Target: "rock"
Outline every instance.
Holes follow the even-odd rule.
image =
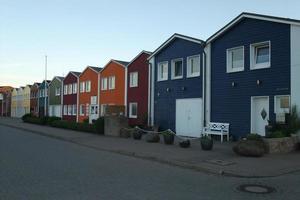
[[[120,130],[120,137],[124,138],[128,138],[131,137],[131,130],[130,129],[122,128]]]
[[[160,141],[160,137],[158,133],[147,133],[146,137],[146,141],[150,143],[156,143]]]
[[[253,157],[260,157],[264,155],[265,151],[265,145],[263,141],[261,140],[241,140],[233,147],[233,151],[239,155]]]

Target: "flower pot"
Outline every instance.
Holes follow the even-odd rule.
[[[173,134],[165,134],[164,136],[163,134],[164,142],[165,144],[172,145],[174,142],[175,135]]]
[[[184,140],[179,142],[180,147],[185,148],[191,147],[190,146],[190,140]]]
[[[143,133],[143,131],[139,130],[134,130],[133,133],[133,138],[136,140],[141,140]]]
[[[201,146],[202,150],[212,150],[213,146],[213,140],[209,138],[202,138],[200,139],[201,143]]]

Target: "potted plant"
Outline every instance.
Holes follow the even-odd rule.
[[[163,132],[162,133],[164,139],[164,143],[170,145],[172,145],[174,143],[175,135],[174,133],[168,130],[167,130]]]
[[[200,137],[201,146],[202,150],[212,150],[213,146],[213,141],[211,137],[207,135],[202,135],[201,139]]]
[[[141,140],[143,133],[143,131],[136,128],[135,128],[133,132],[133,138],[136,140]]]

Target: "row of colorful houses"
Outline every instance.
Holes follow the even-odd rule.
[[[101,116],[109,114],[127,115],[130,125],[136,125],[147,124],[151,126],[158,126],[162,129],[171,129],[182,136],[200,137],[204,126],[211,122],[222,122],[230,124],[230,134],[236,137],[240,137],[250,133],[265,135],[265,127],[269,121],[284,123],[286,114],[290,113],[293,105],[300,105],[300,31],[300,21],[296,20],[248,13],[242,13],[205,41],[200,39],[178,34],[174,34],[153,52],[143,51],[129,62],[112,59],[102,68],[88,66],[81,72],[70,72],[64,77],[55,77],[50,81],[30,85],[13,90],[11,96],[11,117],[19,117],[28,112],[41,116],[47,115],[61,117],[65,120],[81,122],[87,119],[91,122]]]

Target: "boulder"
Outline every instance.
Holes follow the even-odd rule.
[[[147,133],[146,137],[146,141],[150,143],[156,143],[160,141],[160,137],[158,133]]]
[[[259,157],[263,156],[266,150],[265,149],[265,145],[263,141],[261,140],[241,140],[233,147],[233,151],[239,155],[243,156],[254,157]]]

